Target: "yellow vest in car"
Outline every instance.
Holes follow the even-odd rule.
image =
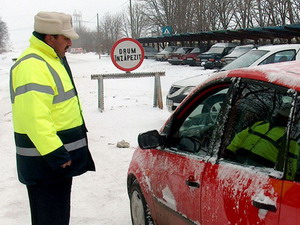
[[[261,157],[275,164],[278,161],[277,158],[280,150],[286,146],[279,146],[284,142],[285,136],[285,127],[280,126],[274,127],[270,127],[270,123],[259,121],[252,126],[246,129],[235,135],[235,136],[231,142],[227,147],[227,149],[235,153],[242,149],[248,151]],[[299,147],[296,141],[290,140],[289,146],[287,174],[287,178],[293,179],[295,176],[297,165],[297,160],[299,156]]]

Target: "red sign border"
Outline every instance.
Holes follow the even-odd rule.
[[[142,63],[144,59],[144,49],[140,42],[139,43],[136,39],[130,38],[123,38],[114,43],[111,50],[111,59],[114,65],[119,69],[123,71],[125,71],[129,72],[134,70],[138,68]],[[121,43],[125,41],[131,41],[138,45],[139,49],[140,48],[142,55],[140,62],[135,66],[131,68],[125,68],[121,66],[115,61],[114,54],[115,48]]]

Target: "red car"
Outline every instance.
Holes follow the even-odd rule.
[[[138,138],[139,145],[134,154],[128,170],[127,184],[130,201],[132,225],[144,224],[169,225],[197,224],[206,225],[295,225],[300,224],[300,166],[299,153],[300,131],[300,97],[300,64],[298,60],[293,62],[282,63],[222,72],[213,75],[188,96],[170,117],[160,131],[153,130],[140,134]],[[234,143],[238,146],[244,144],[235,151],[229,150]],[[263,131],[255,131],[260,126],[269,127]],[[252,137],[252,145],[245,144],[249,137]]]
[[[187,54],[182,57],[182,64],[187,65],[194,66],[196,65],[195,60],[196,62],[196,57],[202,53],[204,52],[204,48],[200,49],[201,48],[194,48],[191,52]]]
[[[168,62],[173,65],[181,65],[183,62],[183,57],[187,54],[191,52],[194,48],[192,47],[182,47],[178,48],[175,52],[170,53],[169,57],[168,58]]]

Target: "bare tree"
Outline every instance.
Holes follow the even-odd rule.
[[[73,42],[72,46],[75,48],[82,48],[86,51],[88,52],[92,52],[96,50],[97,48],[97,33],[96,31],[92,31],[86,27],[82,25],[79,27],[81,28],[77,28],[76,31],[79,35],[79,39],[73,41]]]
[[[6,49],[8,42],[9,37],[8,35],[8,31],[6,23],[1,20],[1,17],[0,20],[0,53],[6,51]]]
[[[141,4],[137,3],[132,6],[132,11],[131,13],[130,10],[130,6],[128,9],[128,13],[124,13],[123,16],[123,31],[126,35],[127,37],[138,38],[142,36],[145,36],[150,26],[150,24],[148,18],[144,13],[143,7]],[[132,22],[130,16],[130,15],[132,13]]]
[[[219,24],[218,29],[228,29],[231,25],[232,20],[234,16],[234,11],[235,11],[234,7],[234,3],[233,0],[214,0],[215,9],[218,14],[218,18]]]
[[[123,36],[122,31],[122,16],[120,15],[113,15],[107,14],[103,17],[101,25],[100,26],[101,40],[102,52],[106,52],[109,53],[113,44],[119,39]]]
[[[235,7],[234,13],[234,17],[235,23],[236,23],[234,28],[246,28],[253,27],[252,14],[252,10],[254,6],[254,0],[234,0],[234,9]]]
[[[208,21],[212,21],[213,18],[210,17],[211,14],[209,12],[210,7],[208,7],[208,0],[204,0],[200,1],[195,0],[192,4],[192,5],[195,10],[194,19],[193,18],[193,23],[194,29],[193,27],[193,32],[197,32],[210,30],[210,22]]]
[[[107,14],[100,20],[102,21],[96,32],[85,29],[80,29],[80,35],[85,40],[81,39],[80,45],[88,51],[91,49],[109,53],[112,46],[118,39],[124,36],[136,38],[145,37],[150,32],[158,36],[163,26],[172,26],[174,33],[197,32],[214,30],[244,28],[272,26],[291,24],[300,22],[300,0],[138,0],[139,3],[133,4],[131,18],[129,10],[122,15],[113,15]],[[1,25],[2,30],[7,28]],[[4,39],[0,37],[0,41]]]
[[[174,33],[182,33],[187,32],[193,30],[194,13],[196,9],[193,7],[194,3],[194,0],[139,0],[143,5],[144,12],[145,14],[151,22],[153,26],[159,27],[168,26],[172,26]]]
[[[293,22],[296,23],[300,23],[300,13],[299,15],[300,9],[300,1],[298,0],[291,0],[292,7],[291,11],[292,9],[292,14],[294,18]]]

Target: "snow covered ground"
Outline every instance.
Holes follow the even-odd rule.
[[[142,66],[133,72],[150,72],[165,71],[166,76],[161,77],[161,82],[163,94],[164,109],[153,108],[154,78],[118,79],[104,80],[104,112],[100,113],[97,107],[98,92],[96,80],[91,80],[91,74],[122,73],[111,62],[110,57],[104,56],[99,59],[96,54],[67,55],[77,87],[82,105],[87,126],[89,130],[89,146],[96,164],[97,172],[90,172],[74,179],[72,198],[71,225],[131,225],[129,203],[126,186],[127,170],[134,150],[137,145],[137,137],[138,133],[152,129],[159,129],[170,115],[165,106],[165,97],[172,83],[181,79],[203,73],[207,73],[210,71],[203,71],[201,67],[173,66],[166,62],[157,62],[153,60],[144,60]],[[20,52],[11,52],[0,55],[0,141],[1,145],[0,182],[0,224],[19,225],[30,225],[30,216],[29,205],[25,186],[18,182],[16,171],[11,109],[8,84],[9,80],[9,69],[13,65],[12,58],[17,57]],[[123,140],[130,142],[130,148],[117,148],[116,143]],[[204,74],[203,79],[207,78]]]

